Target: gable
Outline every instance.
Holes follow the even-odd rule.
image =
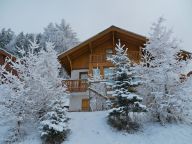
[[[115,46],[119,39],[120,39],[122,44],[126,44],[125,45],[128,49],[128,51],[139,51],[140,47],[143,47],[147,39],[143,36],[127,31],[114,26],[112,26],[94,36],[87,40],[81,43],[75,47],[65,52],[60,54],[58,57],[61,63],[65,68],[68,74],[70,74],[71,70],[75,69],[88,68],[89,66],[89,56],[92,54],[97,55],[105,54],[106,50],[112,48],[114,54],[115,50]]]
[[[0,65],[3,65],[5,61],[6,56],[7,57],[15,59],[17,58],[5,50],[0,48]]]

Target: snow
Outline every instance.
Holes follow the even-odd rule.
[[[63,127],[63,126],[57,124],[53,124],[49,121],[51,120],[46,120],[41,123],[44,125],[48,125],[49,127],[49,129],[53,129],[57,131],[62,132],[64,128]],[[44,132],[42,135],[45,134]]]
[[[119,107],[117,108],[113,108],[107,111],[110,113],[114,111],[124,112],[123,111],[123,107]]]
[[[67,141],[63,142],[63,144],[128,144],[184,144],[191,144],[192,126],[188,125],[180,124],[173,124],[162,126],[157,123],[147,123],[140,132],[133,134],[129,134],[122,132],[117,131],[113,129],[108,125],[106,121],[106,117],[108,112],[104,111],[99,112],[72,112],[68,114],[71,118],[70,123],[71,133],[69,136]],[[39,133],[34,131],[34,129],[30,127],[30,123],[27,128],[31,130],[29,132],[22,142],[16,144],[41,144]],[[0,122],[0,143],[3,143],[3,140],[11,126],[10,127],[11,122],[6,120],[8,119],[2,116],[1,115]]]
[[[5,139],[5,138],[8,134],[10,129],[12,126],[13,125],[15,125],[11,123],[13,123],[13,119],[8,118],[6,117],[6,120],[4,117],[6,116],[4,115],[1,113],[2,111],[2,107],[0,107],[1,111],[0,114],[0,143],[2,144]]]
[[[1,144],[5,143],[5,139],[6,141],[10,136],[13,129],[16,125],[16,117],[13,115],[8,114],[8,109],[6,109],[0,102],[0,144]],[[26,137],[22,138],[22,141],[14,144],[41,144],[39,133],[33,126],[33,124],[29,123],[27,123],[25,129],[26,132],[27,130]],[[0,101],[3,101],[3,97],[7,96],[7,94],[9,94],[5,87],[2,86],[4,85],[0,85]]]
[[[113,91],[107,91],[107,95],[112,95],[113,93]]]
[[[9,133],[11,129],[15,124],[15,120],[14,122],[15,117],[13,116],[7,115],[7,110],[2,104],[3,100],[4,102],[4,97],[8,94],[9,94],[6,89],[8,88],[4,87],[3,88],[0,84],[0,144],[2,144],[5,140],[9,134]]]
[[[14,140],[18,144],[19,142],[28,144],[29,143],[37,143],[37,141],[40,143],[40,133],[38,128],[39,120],[41,116],[41,112],[47,112],[50,110],[51,104],[56,102],[56,100],[60,101],[63,99],[67,99],[65,94],[65,87],[62,87],[61,79],[59,77],[59,71],[60,65],[57,59],[57,54],[54,50],[53,43],[47,41],[46,51],[42,48],[38,54],[32,52],[39,47],[35,38],[33,43],[32,41],[29,49],[29,53],[21,58],[17,58],[17,62],[14,62],[8,59],[3,66],[0,66],[0,123],[1,128],[0,133],[1,134],[0,138],[1,144],[4,141],[8,140],[8,143],[13,143]],[[5,66],[9,61],[13,64],[13,68],[17,70],[18,77],[6,71]],[[62,127],[65,125],[58,125],[53,124],[49,126],[55,130],[62,131]],[[1,79],[5,77],[7,79]],[[35,140],[36,142],[32,142]]]
[[[5,143],[5,139],[6,140],[9,138],[11,131],[15,126],[16,124],[16,120],[15,122],[16,117],[12,116],[6,114],[6,110],[1,104],[0,107],[0,144],[1,144]],[[33,124],[29,123],[27,123],[25,128],[25,132],[27,132],[24,138],[21,138],[21,141],[16,143],[13,144],[41,144],[40,135],[40,134],[37,130],[37,129],[33,127]],[[0,93],[2,92],[4,91],[0,91]],[[0,90],[2,90],[1,87]]]
[[[106,110],[101,112],[76,112],[70,113],[71,120],[69,128],[70,127],[72,131],[72,132],[67,141],[62,144],[128,144],[164,144],[162,143],[169,144],[190,144],[191,142],[192,130],[192,126],[190,126],[182,124],[172,124],[165,126],[161,126],[160,124],[154,123],[147,123],[142,130],[142,131],[135,134],[128,134],[121,132],[119,132],[113,129],[107,124],[106,119],[107,114]]]
[[[135,98],[142,101],[143,99],[143,98],[133,93],[129,93],[128,95],[126,94],[122,94],[122,97],[127,97],[128,100],[130,100],[134,98]]]
[[[142,56],[140,66],[137,67],[140,76],[143,76],[143,84],[140,88],[140,91],[143,97],[144,104],[147,105],[153,119],[156,120],[160,120],[162,124],[168,123],[170,122],[184,120],[188,119],[190,106],[192,105],[191,94],[188,90],[186,92],[184,87],[190,87],[191,90],[191,85],[185,85],[185,82],[181,82],[181,75],[186,67],[186,62],[178,61],[176,57],[180,51],[180,42],[174,38],[172,30],[167,28],[164,24],[165,18],[160,17],[158,21],[152,25],[148,40],[145,46],[142,50],[143,55]],[[188,74],[185,71],[184,74]]]
[[[187,66],[185,67],[184,72],[186,74],[190,72],[191,70],[192,72],[192,60],[191,60],[187,62]]]
[[[146,109],[148,108],[144,105],[138,102],[133,103],[136,104],[140,107],[144,109]]]

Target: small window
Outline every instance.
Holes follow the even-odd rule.
[[[104,68],[104,78],[107,80],[112,80],[113,74],[113,68],[111,67],[107,68]]]
[[[100,69],[98,68],[93,68],[92,72],[93,70],[93,77],[97,79],[101,78],[100,77]]]
[[[79,75],[79,79],[86,80],[88,79],[88,72],[80,72]]]
[[[106,58],[111,58],[113,54],[113,52],[111,48],[110,49],[106,49]]]

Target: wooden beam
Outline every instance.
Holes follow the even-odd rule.
[[[102,77],[103,79],[104,77],[104,67],[102,66],[100,66],[100,74]]]
[[[88,75],[91,76],[92,76],[92,70],[93,68],[91,63],[89,63],[89,70]]]
[[[89,48],[92,55],[92,44],[93,43],[89,42]]]
[[[71,70],[72,72],[72,63],[70,58],[67,54],[67,59],[68,59],[70,64]]]
[[[112,41],[113,49],[112,47],[113,53],[114,55],[115,53],[115,33],[114,35],[115,32],[113,30],[112,35]]]
[[[112,36],[113,48],[115,45],[115,35],[113,30],[112,35]]]

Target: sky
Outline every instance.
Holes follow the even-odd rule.
[[[192,0],[0,0],[0,29],[5,28],[11,28],[14,32],[18,33],[23,31],[25,32],[34,33],[43,32],[43,29],[51,22],[56,23],[60,23],[61,19],[65,19],[71,26],[74,32],[76,32],[79,39],[83,41],[96,34],[102,31],[112,25],[143,35],[148,36],[152,23],[156,22],[159,17],[162,16],[167,20],[166,23],[167,27],[173,29],[174,35],[177,39],[182,40],[181,48],[192,52],[191,39],[192,41]]]

